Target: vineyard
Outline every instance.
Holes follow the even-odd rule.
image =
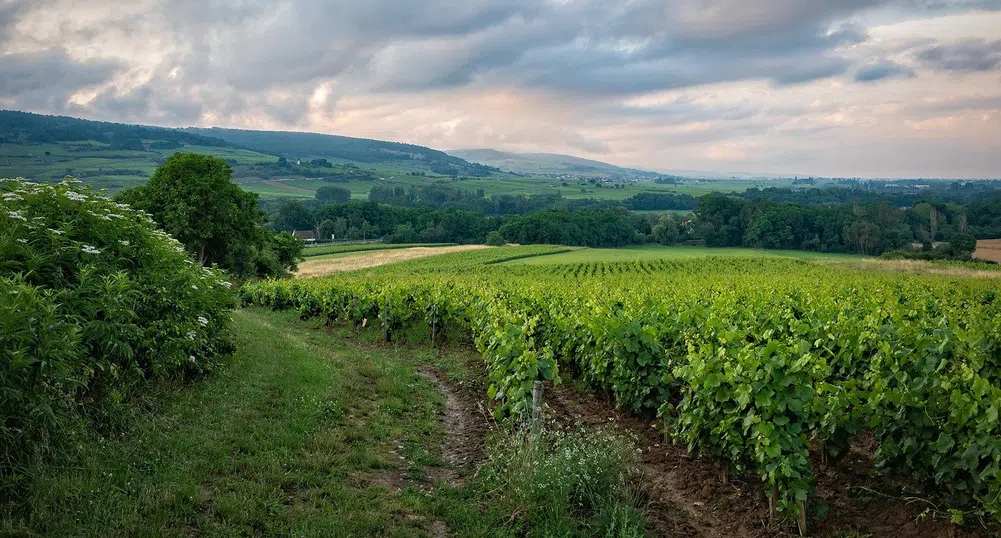
[[[504,261],[559,252],[557,247],[519,247],[466,252],[320,279],[263,282],[243,287],[243,303],[298,311],[301,316],[379,328],[387,341],[422,326],[434,341],[457,331],[471,336],[487,367],[490,396],[498,416],[523,417],[530,407],[533,382],[557,383],[574,378],[640,416],[659,416],[670,439],[722,464],[724,477],[741,477],[761,483],[776,513],[803,526],[814,486],[815,465],[835,466],[866,435],[875,439],[874,459],[880,470],[924,486],[928,494],[944,500],[954,521],[1001,518],[1001,424],[1001,305],[995,280],[882,273],[779,258],[725,257],[540,266],[499,264]]]

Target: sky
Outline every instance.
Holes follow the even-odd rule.
[[[0,0],[0,108],[131,123],[309,131],[414,143],[439,149],[490,148],[507,151],[564,153],[647,169],[854,177],[1001,177],[1001,0],[131,0]]]

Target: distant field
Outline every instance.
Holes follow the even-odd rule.
[[[504,265],[515,264],[540,265],[553,264],[567,264],[597,262],[613,262],[670,259],[687,259],[710,256],[753,256],[780,257],[800,259],[837,260],[861,259],[858,256],[797,251],[765,250],[738,248],[717,248],[648,245],[613,249],[583,248],[559,254],[521,259],[508,262]]]
[[[311,259],[300,263],[296,277],[311,277],[370,268],[439,255],[443,254],[492,248],[482,245],[461,245],[446,247],[418,247],[346,254],[336,254]]]
[[[974,258],[989,260],[1001,263],[1001,239],[994,239],[992,240],[981,240],[977,242],[977,249],[973,254]]]
[[[318,246],[305,248],[302,255],[307,258],[318,257],[322,257],[359,252],[379,250],[387,250],[418,247],[441,247],[454,246],[454,243],[423,243],[401,244],[373,243],[356,243],[352,244],[339,244]]]

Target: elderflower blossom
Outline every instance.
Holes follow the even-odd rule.
[[[189,330],[186,335],[188,339],[193,341],[195,340],[197,335],[195,331],[191,330]]]
[[[16,211],[8,211],[8,216],[15,219],[27,222],[27,220],[20,212]]]
[[[197,321],[203,326],[207,326],[209,322],[209,320],[202,316],[198,316]]]
[[[119,243],[124,246],[128,246],[130,245],[130,241],[128,240],[119,240]]]
[[[16,193],[12,192],[7,192],[2,195],[3,201],[20,201],[24,199]]]
[[[191,288],[195,290],[196,290],[200,289],[195,285],[191,285]]]
[[[65,196],[71,200],[76,201],[86,201],[87,197],[74,191],[66,191]]]
[[[100,250],[99,250],[92,246],[88,245],[83,245],[82,249],[81,247],[82,252],[90,254],[100,254]]]
[[[48,231],[57,235],[61,235],[65,233],[64,231],[57,229],[47,228]]]
[[[20,238],[16,240],[18,243],[27,244],[28,242],[27,240],[23,238]]]

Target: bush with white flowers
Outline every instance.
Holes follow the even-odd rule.
[[[227,325],[233,301],[225,273],[195,265],[178,242],[157,228],[148,215],[111,200],[72,180],[57,184],[37,184],[22,180],[0,180],[0,455],[0,500],[16,495],[24,481],[25,468],[32,461],[63,452],[82,431],[113,430],[143,388],[158,380],[183,378],[206,371],[233,348]]]

